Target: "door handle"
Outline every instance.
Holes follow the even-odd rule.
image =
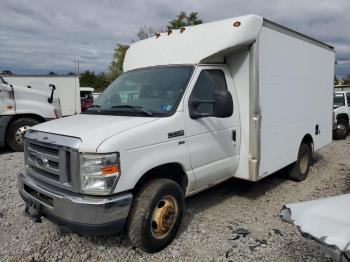
[[[236,130],[232,130],[232,139],[235,143],[236,141]]]

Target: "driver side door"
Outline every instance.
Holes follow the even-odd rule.
[[[187,141],[190,152],[192,168],[194,172],[196,180],[194,190],[197,191],[217,183],[234,175],[239,163],[239,155],[240,133],[238,105],[232,80],[229,70],[224,66],[198,66],[185,97],[185,114]],[[191,118],[189,110],[189,100],[194,96],[203,100],[212,100],[215,89],[228,89],[232,95],[234,107],[232,116],[224,118],[213,117],[213,116],[194,119]],[[213,111],[213,104],[202,104],[196,109],[201,113],[209,113]]]

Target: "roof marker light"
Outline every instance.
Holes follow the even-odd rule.
[[[238,27],[241,26],[241,22],[239,21],[235,21],[233,24],[234,27]]]
[[[183,27],[180,29],[180,33],[183,33],[186,29],[187,28]]]

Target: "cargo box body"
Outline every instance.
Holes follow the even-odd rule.
[[[235,176],[244,179],[256,181],[296,161],[300,144],[306,134],[312,138],[315,151],[332,142],[332,127],[333,89],[335,53],[331,47],[268,21],[264,20],[262,28],[255,42],[245,50],[232,53],[228,56],[227,60],[234,82],[239,105],[241,125],[241,139],[240,162]]]

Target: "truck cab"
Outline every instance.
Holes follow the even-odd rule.
[[[23,139],[24,135],[29,129],[31,127],[45,121],[55,119],[61,117],[61,111],[59,99],[54,94],[54,89],[50,91],[48,86],[48,93],[32,89],[29,87],[25,87],[13,85],[7,82],[0,76],[0,146],[8,145],[15,151],[23,151]]]
[[[350,106],[350,87],[346,86],[337,86],[335,87],[334,98],[334,115],[333,134],[335,139],[345,139],[347,136],[349,132]]]

